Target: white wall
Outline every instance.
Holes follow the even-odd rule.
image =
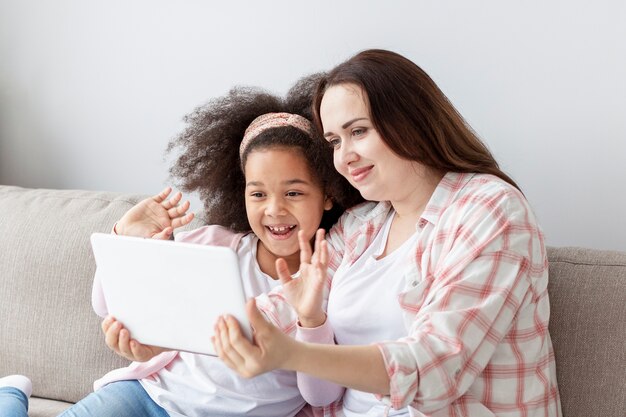
[[[52,2],[29,0],[0,0],[0,183],[32,187],[95,189],[155,193],[166,183],[168,163],[164,158],[165,145],[182,128],[182,116],[212,97],[225,93],[234,84],[260,85],[281,94],[302,74],[330,68],[361,49],[379,47],[399,51],[423,67],[435,80],[491,148],[505,170],[519,182],[538,214],[550,244],[626,250],[626,87],[626,1],[579,1],[339,1],[232,1],[228,2],[153,0],[116,1],[56,0]]]

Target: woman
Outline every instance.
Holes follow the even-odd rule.
[[[281,328],[297,321],[300,341],[336,341],[336,346],[293,341],[265,322],[251,301],[248,314],[255,329],[255,345],[244,340],[233,317],[219,321],[215,345],[226,364],[247,377],[278,368],[298,371],[299,385],[305,399],[315,405],[327,405],[327,416],[337,407],[330,403],[343,395],[343,415],[520,416],[561,416],[553,352],[549,333],[548,268],[543,236],[531,208],[514,181],[501,171],[494,158],[428,75],[408,59],[389,51],[367,50],[334,68],[319,84],[314,100],[314,119],[334,152],[334,165],[369,202],[346,212],[323,242],[319,233],[314,254],[302,238],[302,277],[292,281],[281,260],[276,263],[286,296],[296,309],[298,318],[282,307],[280,293],[256,302],[268,314],[281,317]],[[322,387],[310,376],[330,381]]]

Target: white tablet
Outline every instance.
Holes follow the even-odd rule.
[[[216,355],[211,340],[215,323],[220,315],[231,314],[238,320],[245,335],[251,340],[250,326],[245,311],[246,300],[239,270],[238,258],[235,252],[230,248],[99,233],[93,233],[90,238],[97,267],[96,274],[101,283],[108,311],[130,331],[131,337],[144,344],[197,353]]]

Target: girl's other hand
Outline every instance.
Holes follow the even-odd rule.
[[[102,322],[101,327],[105,337],[105,342],[108,347],[120,356],[132,361],[144,362],[169,349],[146,345],[140,343],[130,337],[130,332],[119,322],[109,315]]]
[[[318,327],[325,322],[326,316],[322,308],[323,293],[327,278],[328,251],[324,229],[318,229],[315,238],[315,251],[313,252],[310,243],[305,239],[302,230],[298,233],[301,261],[299,278],[291,278],[286,262],[282,259],[276,260],[276,267],[279,278],[283,286],[283,292],[287,301],[293,306],[297,313],[301,326],[311,328]]]
[[[281,332],[278,328],[267,322],[256,306],[255,299],[250,299],[246,306],[248,318],[253,329],[253,344],[244,336],[237,320],[231,316],[221,317],[215,325],[215,336],[211,339],[218,355],[227,366],[246,378],[250,378],[275,369],[283,368],[292,354],[297,342]]]
[[[182,198],[182,193],[178,192],[168,200],[168,197],[172,191],[171,187],[166,187],[163,191],[152,197],[143,200],[128,210],[118,222],[115,227],[115,232],[120,235],[154,238],[166,240],[169,239],[175,229],[189,223],[194,217],[194,213],[187,213],[190,206],[189,200],[179,205]]]

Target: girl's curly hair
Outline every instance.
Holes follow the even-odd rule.
[[[325,194],[333,199],[333,208],[325,212],[320,226],[328,230],[346,209],[363,201],[361,195],[334,168],[332,160],[332,150],[316,129],[312,138],[299,129],[289,126],[268,129],[253,139],[240,158],[239,149],[245,130],[255,118],[266,113],[285,112],[300,115],[312,121],[311,105],[313,93],[318,82],[324,74],[319,73],[300,79],[288,92],[285,98],[280,98],[262,89],[251,87],[234,87],[227,95],[212,100],[183,118],[187,125],[183,132],[172,140],[167,148],[167,152],[180,149],[178,158],[170,169],[170,174],[177,186],[185,192],[197,192],[204,205],[203,219],[208,223],[221,225],[237,232],[243,232],[251,230],[246,214],[244,197],[245,181],[243,169],[249,154],[255,150],[277,147],[298,149],[308,163],[312,177],[318,179]]]

